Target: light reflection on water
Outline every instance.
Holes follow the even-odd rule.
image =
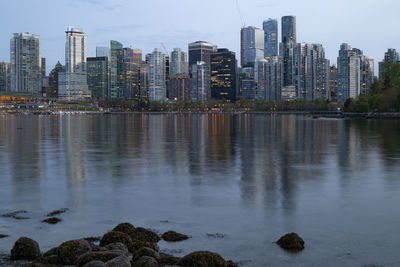
[[[45,250],[66,240],[86,236],[100,235],[120,222],[129,221],[135,225],[148,227],[161,232],[172,229],[194,236],[188,241],[175,244],[160,243],[163,249],[182,255],[191,251],[204,249],[219,252],[226,258],[244,262],[246,266],[280,265],[295,266],[361,266],[368,264],[395,266],[400,264],[397,250],[400,216],[398,205],[400,201],[400,123],[396,121],[368,121],[321,119],[291,115],[171,115],[140,115],[42,116],[0,116],[0,214],[17,210],[27,210],[31,220],[17,221],[0,217],[0,233],[11,234],[10,238],[0,240],[0,252],[7,252],[18,237],[23,235],[35,238]],[[306,250],[299,254],[290,254],[283,251],[273,243],[281,234],[296,230],[306,241]],[[53,227],[39,223],[50,210],[67,207],[71,210],[62,216],[63,222]],[[219,239],[207,237],[206,233],[224,233],[226,237]]]

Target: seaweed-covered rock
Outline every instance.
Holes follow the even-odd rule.
[[[28,212],[24,210],[20,210],[20,211],[11,212],[11,213],[2,214],[1,217],[10,218],[12,218],[18,220],[26,220],[31,218],[24,216],[20,216],[20,214],[23,214]]]
[[[164,253],[160,253],[160,257],[158,261],[159,264],[162,265],[177,265],[181,258],[170,255]]]
[[[145,247],[151,248],[156,251],[159,251],[159,247],[156,243],[141,241],[137,240],[133,240],[132,243],[133,244],[129,247],[129,251],[133,253],[140,249],[140,248]]]
[[[138,260],[134,262],[133,262],[132,266],[135,267],[158,267],[158,263],[154,258],[146,256],[143,256]]]
[[[20,237],[15,243],[11,251],[11,259],[14,260],[33,260],[37,258],[41,255],[39,245],[37,242],[29,238],[25,237]]]
[[[132,240],[130,236],[124,233],[116,231],[112,231],[107,233],[102,237],[102,238],[100,242],[100,246],[105,246],[112,243],[117,243],[119,242],[124,244],[128,247],[130,247],[132,243]]]
[[[189,239],[189,236],[175,232],[176,231],[170,231],[166,232],[161,236],[165,241],[172,242],[177,242]]]
[[[232,261],[230,260],[225,262],[225,267],[238,267],[238,265]]]
[[[141,241],[150,242],[156,243],[160,241],[160,239],[159,235],[150,230],[140,227],[136,227],[129,235],[132,240],[137,240]]]
[[[106,262],[106,267],[131,267],[130,259],[127,257],[123,255],[120,256],[115,258],[111,260]]]
[[[68,211],[68,208],[61,208],[63,209],[55,210],[51,212],[46,215],[47,217],[51,217],[59,215],[64,213]]]
[[[57,253],[60,263],[64,264],[65,265],[72,265],[76,264],[78,258],[82,255],[86,253],[91,250],[91,246],[90,246],[89,242],[83,239],[79,239],[81,240],[77,240],[67,241],[61,244],[57,249]]]
[[[10,236],[4,234],[0,234],[0,239],[5,238]]]
[[[218,267],[225,267],[225,260],[218,254],[212,252],[206,251],[198,251],[189,254],[183,257],[178,263],[178,265],[186,267],[205,267],[209,266]]]
[[[44,220],[41,221],[44,223],[52,224],[56,224],[62,220],[56,217],[52,217]]]
[[[120,223],[122,224],[118,224],[113,230],[114,231],[123,232],[121,233],[130,234],[133,230],[134,232],[135,228],[132,224],[128,223]]]
[[[119,242],[117,243],[112,243],[105,246],[104,248],[108,250],[115,251],[120,251],[126,254],[127,253],[129,253],[127,246],[124,244]]]
[[[281,237],[276,243],[282,248],[287,250],[298,251],[303,250],[304,248],[304,241],[298,234],[294,233],[290,233]]]
[[[104,262],[100,261],[92,261],[88,263],[83,266],[84,267],[104,267],[106,266]]]
[[[136,255],[140,258],[144,256],[148,256],[156,259],[157,261],[160,257],[160,256],[158,252],[150,248],[146,247],[143,247],[138,250],[137,251]]]
[[[88,263],[92,261],[97,261],[106,262],[120,256],[124,254],[122,251],[97,251],[95,252],[88,252],[84,254],[83,254],[77,259],[76,264],[78,266],[83,266]]]

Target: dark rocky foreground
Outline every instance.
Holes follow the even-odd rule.
[[[187,266],[192,267],[212,266],[219,267],[232,267],[238,265],[231,261],[227,261],[217,254],[209,251],[199,251],[191,253],[181,258],[170,255],[160,252],[159,248],[157,244],[162,238],[169,242],[176,242],[190,238],[190,237],[173,231],[169,231],[160,236],[152,231],[141,227],[135,227],[129,223],[122,223],[117,226],[111,231],[105,234],[100,238],[91,237],[75,240],[67,241],[54,248],[42,254],[38,243],[30,238],[22,237],[17,240],[11,250],[11,255],[1,261],[0,259],[0,265],[13,266],[49,267],[56,266],[97,267],[114,267],[118,266],[125,267]]]

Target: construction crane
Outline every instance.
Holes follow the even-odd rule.
[[[164,44],[162,42],[160,43],[163,48],[165,53],[169,56],[169,54]]]
[[[243,20],[240,8],[239,2],[238,0],[234,0],[236,1],[236,5],[239,15],[242,27],[244,28],[245,26],[245,24]]]

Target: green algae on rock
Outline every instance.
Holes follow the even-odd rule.
[[[127,222],[125,223],[121,223],[116,226],[112,231],[116,231],[121,232],[127,234],[129,234],[136,229],[135,228],[131,223],[127,223]]]
[[[56,217],[52,217],[44,220],[42,220],[43,223],[52,224],[56,224],[60,222],[61,220],[62,222],[62,220]]]
[[[100,242],[100,246],[105,246],[112,243],[117,243],[119,242],[124,244],[129,248],[132,244],[132,240],[130,236],[122,232],[115,231],[111,231],[111,232],[106,233],[102,238]]]
[[[288,250],[295,251],[299,251],[304,249],[304,240],[296,233],[290,233],[281,237],[276,243],[282,248]]]
[[[160,239],[159,235],[150,230],[140,227],[136,227],[129,235],[132,240],[137,240],[141,241],[150,242],[156,243],[160,241]]]
[[[39,245],[37,242],[29,238],[25,237],[20,237],[15,243],[12,249],[11,250],[11,260],[34,260],[39,257],[41,256]]]
[[[51,212],[46,215],[47,217],[51,217],[59,215],[64,213],[68,211],[70,209],[66,208],[61,208],[63,209],[55,210]]]
[[[177,242],[189,239],[190,237],[184,234],[181,234],[174,231],[167,231],[169,232],[165,232],[161,237],[166,241],[171,242]]]

